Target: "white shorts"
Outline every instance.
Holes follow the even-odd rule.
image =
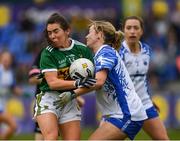
[[[68,103],[67,104],[63,109],[57,109],[55,108],[57,107],[53,106],[53,102],[59,99],[59,96],[57,96],[61,93],[56,92],[52,91],[54,92],[49,92],[41,93],[36,95],[36,100],[35,111],[34,118],[35,120],[36,116],[46,113],[54,113],[57,117],[59,120],[59,124],[65,123],[71,121],[77,120],[81,120],[81,111],[77,103],[76,99],[75,99]]]

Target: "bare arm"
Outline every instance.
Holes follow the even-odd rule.
[[[59,99],[53,102],[53,105],[56,106],[57,109],[61,107],[61,108],[65,106],[67,103],[75,98],[77,98],[79,96],[94,90],[100,89],[103,85],[104,84],[107,77],[107,72],[106,70],[102,70],[97,73],[96,74],[96,81],[93,81],[92,85],[88,85],[91,87],[85,88],[86,87],[81,87],[72,91],[71,89],[71,91],[67,91],[62,93],[59,95]],[[90,84],[90,81],[89,82]]]
[[[96,81],[97,79],[95,86],[90,88],[79,88],[75,90],[74,91],[78,97],[79,96],[85,94],[91,91],[96,90],[101,88],[105,82],[107,77],[107,70],[103,69],[105,70],[102,70],[96,73]]]
[[[75,81],[70,81],[66,80],[58,79],[57,72],[55,71],[51,72],[45,72],[45,78],[49,86],[52,90],[64,90],[77,88],[74,86]]]
[[[85,101],[83,97],[79,96],[75,99],[77,99],[77,104],[78,102],[79,107],[83,107],[85,103]]]

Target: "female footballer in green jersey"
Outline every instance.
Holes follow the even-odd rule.
[[[70,79],[69,72],[69,67],[73,61],[79,58],[86,58],[92,60],[92,55],[90,50],[83,44],[77,41],[72,39],[69,37],[70,33],[70,24],[66,21],[64,17],[57,13],[53,13],[49,18],[46,24],[45,34],[46,34],[47,41],[49,45],[42,51],[40,62],[40,67],[42,74],[43,72],[44,77],[40,85],[41,93],[36,96],[35,116],[34,116],[38,123],[42,133],[45,140],[57,140],[58,138],[59,130],[63,140],[80,140],[80,128],[81,112],[78,106],[76,99],[69,103],[64,107],[57,108],[53,104],[53,102],[59,99],[59,95],[63,92],[68,90],[72,90],[81,87],[89,87],[93,86],[96,82],[96,80],[92,78],[86,77],[88,78],[79,79],[75,81]]]

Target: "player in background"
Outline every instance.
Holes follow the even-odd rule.
[[[69,67],[73,61],[79,58],[86,58],[92,60],[92,52],[83,44],[69,37],[70,33],[70,26],[64,17],[57,13],[53,13],[48,19],[46,25],[45,33],[48,44],[48,46],[44,48],[41,54],[40,64],[40,68],[43,75],[42,83],[41,81],[40,86],[41,93],[36,95],[36,99],[35,113],[34,117],[38,123],[42,133],[45,140],[57,140],[58,138],[59,130],[63,140],[80,140],[80,128],[81,112],[75,98],[72,103],[67,104],[64,108],[57,108],[53,104],[53,102],[59,99],[59,95],[63,92],[68,90],[72,90],[76,88],[83,87],[88,87],[93,86],[96,80],[92,78],[86,78],[75,80],[71,80],[69,74]]]
[[[119,51],[119,53],[127,69],[134,84],[137,93],[141,99],[142,102],[146,110],[147,115],[148,119],[144,121],[143,128],[144,131],[154,140],[168,140],[168,136],[165,128],[163,124],[158,115],[158,113],[155,107],[154,106],[149,94],[148,88],[147,75],[149,67],[151,53],[149,45],[146,44],[140,41],[140,39],[143,34],[144,25],[143,24],[143,20],[139,17],[135,16],[126,17],[123,23],[124,41],[123,40],[122,45]]]
[[[14,74],[12,67],[12,61],[13,61],[11,53],[6,50],[3,50],[0,55],[0,121],[1,125],[3,122],[6,126],[7,124],[7,128],[0,133],[0,139],[5,140],[6,140],[10,139],[15,132],[17,127],[17,126],[16,122],[14,118],[11,114],[7,112],[6,107],[6,103],[10,97],[14,94],[18,96],[22,94],[22,89],[16,85]]]
[[[6,112],[0,107],[0,124],[2,124],[2,123],[7,125],[7,129],[5,131],[1,131],[0,136],[0,140],[7,140],[11,138],[14,133],[15,133],[16,129],[17,126],[15,121],[11,115]]]
[[[39,85],[42,81],[42,76],[41,72],[39,68],[41,67],[39,65],[42,49],[38,54],[34,61],[34,62],[30,71],[29,72],[29,83],[35,85],[36,85],[35,96],[41,92],[39,86]],[[34,130],[35,136],[35,140],[43,140],[43,136],[37,122],[35,122],[35,126]],[[85,103],[84,99],[81,97],[77,97],[77,101],[79,106],[82,107]]]
[[[128,136],[132,141],[143,125],[143,121],[147,118],[144,108],[140,99],[135,90],[132,80],[131,80],[126,68],[118,53],[114,48],[120,47],[120,41],[122,36],[122,32],[116,30],[112,24],[108,22],[102,21],[94,21],[90,24],[88,36],[86,36],[87,42],[87,46],[95,53],[94,58],[97,82],[96,82],[95,86],[90,89],[83,88],[79,88],[73,91],[64,92],[59,96],[61,100],[54,102],[54,105],[61,106],[65,105],[67,102],[71,103],[73,102],[68,102],[77,96],[85,93],[91,90],[96,90],[96,94],[97,102],[99,109],[102,114],[102,118],[103,122],[89,138],[91,140],[112,140],[116,139],[120,140],[124,139]],[[77,76],[82,77],[79,73]]]

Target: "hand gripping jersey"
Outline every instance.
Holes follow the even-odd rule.
[[[135,89],[137,93],[141,99],[142,102],[146,109],[150,108],[153,105],[151,100],[150,97],[148,90],[147,76],[148,68],[149,68],[150,56],[151,52],[150,51],[150,47],[146,44],[142,44],[144,43],[139,42],[141,50],[138,54],[133,54],[130,50],[126,42],[127,41],[123,41],[122,45],[120,49],[119,53],[127,69],[134,84],[135,88]]]
[[[135,89],[132,80],[131,80],[127,70],[117,51],[116,51],[111,47],[107,45],[103,45],[96,53],[94,57],[95,66],[96,72],[97,72],[103,69],[107,69],[108,70],[107,79],[102,89],[98,90],[97,93],[97,100],[98,106],[103,116],[109,116],[117,118],[126,118],[130,119],[134,121],[138,121],[143,120],[147,118],[144,108],[140,99],[135,91]]]

